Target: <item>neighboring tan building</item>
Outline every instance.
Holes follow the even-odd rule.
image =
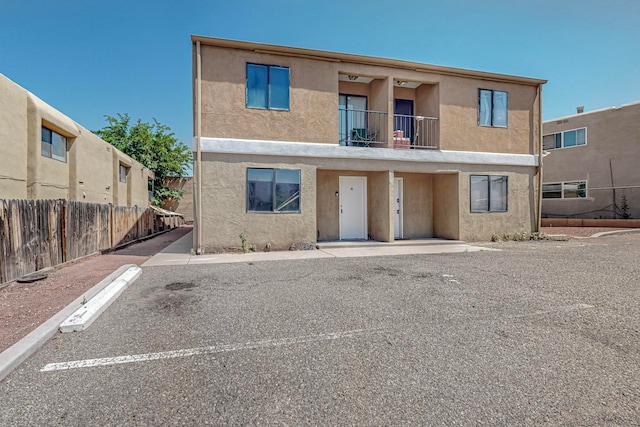
[[[96,203],[129,206],[147,206],[149,202],[149,181],[153,179],[153,173],[142,165],[41,100],[31,93],[0,74],[0,145],[4,158],[0,165],[0,199],[65,199]]]
[[[548,153],[544,160],[542,217],[605,218],[640,218],[640,170],[637,163],[640,158],[640,102],[588,112],[582,112],[544,122],[543,149]]]
[[[193,204],[193,177],[165,177],[162,184],[171,189],[185,191],[178,201],[170,198],[163,200],[162,208],[163,208],[182,215],[186,223],[193,223],[193,213],[194,209]]]
[[[312,245],[319,241],[363,239],[392,242],[396,239],[438,238],[488,241],[494,233],[529,232],[538,230],[541,140],[541,91],[544,80],[458,69],[390,59],[203,37],[192,35],[194,96],[194,159],[195,247],[197,252],[222,250],[240,246],[240,233],[260,250],[268,244],[275,249]]]

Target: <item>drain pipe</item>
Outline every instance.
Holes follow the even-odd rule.
[[[196,214],[195,223],[196,227],[195,240],[195,252],[199,255],[203,254],[202,243],[202,175],[201,131],[202,108],[201,91],[202,87],[201,82],[202,73],[201,66],[201,48],[200,41],[196,41],[196,137],[197,141],[196,160],[196,199]]]
[[[536,232],[540,233],[541,227],[542,203],[543,166],[543,130],[542,107],[542,84],[538,84],[537,93],[538,91],[538,104],[539,124],[538,147],[539,164],[538,169],[538,199],[536,217]]]

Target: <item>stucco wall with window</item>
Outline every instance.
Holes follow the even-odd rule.
[[[338,94],[367,96],[367,109],[389,113],[387,135],[383,136],[385,141],[390,141],[393,130],[394,98],[414,100],[415,106],[414,114],[439,118],[439,147],[444,150],[478,151],[502,153],[537,154],[539,137],[539,98],[536,84],[525,84],[470,76],[457,76],[450,73],[422,72],[383,66],[354,63],[344,59],[338,62],[327,59],[312,59],[220,47],[203,44],[201,48],[202,66],[202,137],[210,137],[331,143],[338,143]],[[290,67],[290,111],[251,108],[247,107],[247,63]],[[479,89],[502,91],[507,94],[508,111],[506,127],[487,127],[478,125]],[[339,74],[374,78],[369,84],[338,80]],[[416,89],[396,86],[397,80],[421,83]]]
[[[0,162],[0,198],[67,199],[98,203],[114,203],[113,169],[114,153],[122,153],[89,131],[4,76],[0,74],[0,148],[10,161]],[[144,206],[148,205],[147,179],[153,176],[151,172],[140,164],[125,156],[137,173],[133,174],[130,204],[126,193],[116,204]],[[66,148],[53,154],[51,141],[56,141],[56,149],[61,149],[60,142],[64,141]],[[43,144],[43,128],[48,137]]]
[[[533,154],[538,154],[539,129],[535,123],[539,123],[537,87],[487,81],[476,79],[453,77],[443,77],[440,86],[440,147],[444,150],[479,151],[502,153]],[[506,127],[487,127],[478,125],[478,115],[479,89],[493,89],[508,92],[508,115]]]
[[[516,233],[524,232],[529,233],[535,230],[536,219],[534,206],[536,205],[536,192],[530,190],[535,188],[536,175],[533,169],[508,167],[492,168],[477,166],[468,168],[460,173],[458,182],[460,198],[459,202],[460,208],[459,216],[460,224],[460,239],[469,241],[490,240],[493,234]],[[471,211],[471,176],[506,177],[506,210],[486,211]]]
[[[545,184],[586,181],[586,198],[573,198],[543,199],[542,208],[543,216],[555,217],[560,216],[582,218],[621,218],[622,195],[626,196],[628,207],[628,215],[633,218],[640,218],[640,174],[638,170],[638,154],[640,147],[640,103],[634,103],[617,108],[610,108],[568,116],[544,122],[544,135],[554,134],[581,128],[586,128],[586,144],[563,148],[547,150],[549,154],[544,159],[544,167],[543,180]],[[617,213],[614,212],[614,187],[615,189],[615,202],[618,207]]]
[[[208,196],[202,199],[202,233],[204,237],[204,246],[209,253],[224,250],[238,250],[241,246],[240,233],[245,232],[248,244],[255,245],[261,252],[269,242],[273,250],[279,249],[286,250],[293,244],[297,245],[316,243],[316,168],[293,160],[279,159],[270,159],[260,155],[252,157],[203,153],[202,176],[202,194]],[[301,173],[300,186],[300,212],[247,212],[247,168],[299,169]]]
[[[202,136],[309,142],[336,142],[338,132],[337,113],[338,108],[337,87],[337,72],[333,63],[290,57],[257,53],[243,50],[221,48],[202,45]],[[290,67],[290,111],[251,108],[246,107],[246,69],[247,63]]]

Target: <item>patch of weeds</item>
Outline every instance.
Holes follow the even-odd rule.
[[[542,233],[536,232],[530,233],[523,231],[522,232],[508,233],[498,234],[500,233],[494,233],[491,238],[492,243],[493,242],[520,241],[539,241],[543,240],[554,241],[568,241],[570,237],[566,236],[550,236]]]

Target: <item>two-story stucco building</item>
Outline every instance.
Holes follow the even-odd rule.
[[[541,140],[541,91],[544,80],[437,66],[398,60],[204,37],[192,36],[193,47],[194,115],[194,245],[198,252],[223,250],[240,246],[239,234],[244,232],[248,242],[261,249],[268,244],[276,250],[322,241],[364,239],[392,242],[396,239],[437,238],[473,240],[489,239],[494,233],[538,230]]]
[[[154,174],[148,169],[17,84],[0,74],[0,145],[4,158],[0,165],[0,199],[66,199],[86,202],[127,206],[147,206],[149,202],[149,186]]]
[[[578,113],[550,120],[544,122],[543,148],[548,154],[544,160],[544,173],[542,215],[550,218],[565,217],[589,219],[610,218],[640,218],[640,173],[638,167],[638,156],[640,152],[640,101],[631,104],[585,112],[579,107]]]

